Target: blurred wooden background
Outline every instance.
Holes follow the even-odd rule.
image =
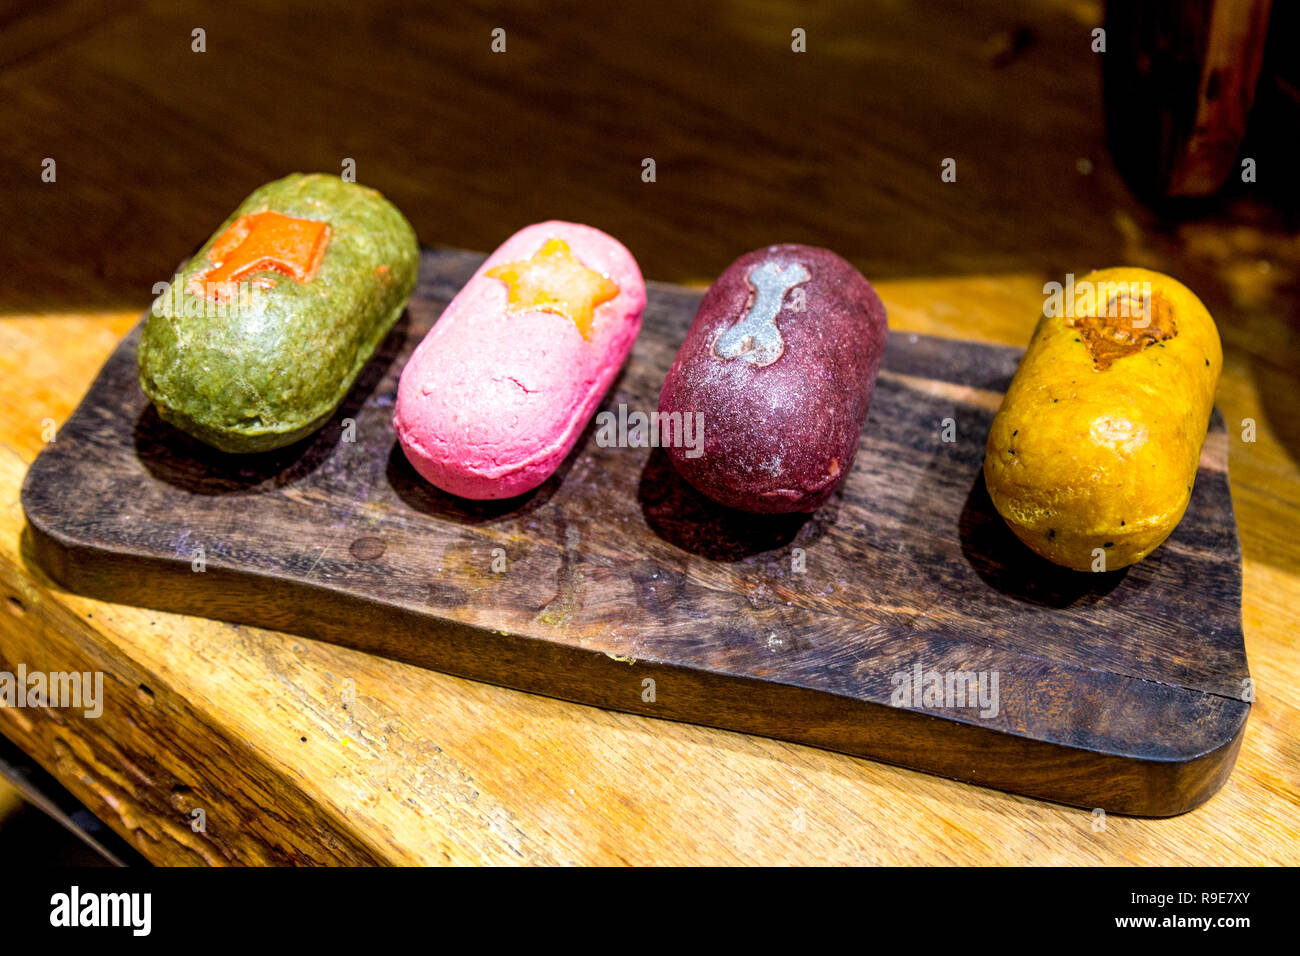
[[[752,3],[621,5],[587,4],[201,3],[59,0],[0,13],[0,78],[6,130],[0,164],[7,216],[0,242],[0,302],[6,309],[134,305],[256,185],[292,170],[339,171],[345,158],[355,159],[358,180],[381,189],[410,216],[423,241],[489,251],[520,224],[555,216],[586,220],[623,239],[650,278],[707,282],[741,252],[776,240],[823,244],[851,258],[872,279],[1017,272],[1055,275],[1178,250],[1197,228],[1159,219],[1130,197],[1106,151],[1099,55],[1091,52],[1091,29],[1102,20],[1101,4],[1088,2]],[[1260,180],[1209,219],[1288,228],[1266,205],[1287,178],[1283,169],[1261,161]],[[39,182],[44,157],[57,160],[57,185]],[[807,30],[807,53],[791,53],[792,28]],[[657,163],[657,183],[641,182],[641,162],[649,156]],[[957,183],[940,182],[940,162],[956,159]],[[507,52],[492,54],[490,32],[505,29]],[[206,30],[206,53],[191,52],[193,29]],[[1229,290],[1197,286],[1211,300]]]
[[[1270,51],[1245,152],[1258,158],[1258,183],[1232,183],[1213,201],[1153,209],[1132,195],[1108,150],[1099,58],[1090,45],[1105,11],[1089,0],[891,0],[875,3],[446,4],[56,0],[38,5],[0,1],[0,363],[5,399],[0,417],[0,579],[11,603],[0,615],[0,662],[84,660],[116,674],[108,713],[95,725],[0,711],[0,726],[152,860],[395,860],[1135,862],[1296,861],[1298,667],[1294,640],[1300,595],[1299,243],[1289,141],[1296,99]],[[1259,440],[1231,444],[1230,473],[1246,559],[1246,642],[1259,692],[1236,775],[1208,807],[1175,821],[1116,821],[1100,836],[1086,814],[784,744],[610,714],[447,678],[295,638],[84,601],[53,589],[23,554],[17,488],[47,419],[65,419],[115,342],[147,307],[153,289],[254,186],[293,170],[339,171],[347,158],[412,219],[422,241],[488,251],[523,224],[555,216],[592,223],[623,240],[650,279],[706,284],[739,254],[769,242],[804,242],[836,249],[878,285],[896,328],[1019,345],[1028,340],[1047,280],[1114,264],[1148,265],[1180,278],[1201,296],[1220,323],[1227,361],[1218,401],[1230,424],[1255,419]],[[362,703],[344,715],[334,693],[341,675],[355,675]],[[204,837],[187,826],[191,807],[208,806],[214,825]],[[807,809],[807,828],[792,838],[787,822],[795,805]],[[807,53],[791,52],[792,29],[806,30]],[[493,29],[506,30],[506,53],[490,52]],[[956,159],[957,182],[940,180],[943,159]],[[40,180],[45,157],[56,160],[57,182]],[[656,160],[656,182],[642,182],[642,159]],[[205,30],[206,53],[192,52],[193,30]],[[358,712],[379,722],[360,733]]]

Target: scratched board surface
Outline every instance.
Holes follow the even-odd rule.
[[[32,465],[22,491],[35,556],[62,585],[97,597],[288,631],[511,687],[610,708],[779,737],[1107,812],[1165,816],[1195,807],[1223,785],[1235,759],[1250,705],[1241,699],[1248,674],[1241,631],[1239,547],[1228,490],[1226,432],[1215,411],[1188,514],[1165,545],[1133,568],[1097,575],[1061,570],[1026,551],[992,509],[980,475],[985,437],[1020,350],[893,333],[853,469],[837,495],[812,516],[755,516],[722,510],[681,481],[660,449],[601,446],[592,424],[554,477],[523,499],[482,504],[454,498],[425,483],[405,461],[390,423],[403,362],[483,257],[455,250],[427,250],[414,300],[329,424],[297,446],[254,456],[228,456],[210,449],[158,420],[135,379],[139,326],[119,345],[76,412]],[[661,383],[700,301],[697,291],[651,283],[642,334],[601,409],[655,410]],[[927,699],[933,673],[982,675],[986,699]],[[956,422],[956,441],[941,439],[946,417]]]

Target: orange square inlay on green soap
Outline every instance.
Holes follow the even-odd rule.
[[[271,210],[242,216],[217,238],[207,254],[213,268],[191,277],[186,289],[193,295],[224,301],[233,297],[235,283],[254,272],[273,271],[300,282],[309,282],[315,277],[330,237],[330,227],[326,222],[292,217]]]

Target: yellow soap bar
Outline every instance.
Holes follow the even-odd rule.
[[[1064,295],[1051,296],[992,425],[987,443],[983,473],[992,503],[1019,539],[1048,560],[1078,570],[1114,570],[1140,561],[1164,541],[1180,521],[1189,503],[1222,364],[1221,344],[1215,322],[1194,292],[1162,273],[1136,268],[1116,268],[1093,272]]]

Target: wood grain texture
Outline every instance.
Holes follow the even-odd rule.
[[[469,502],[440,492],[419,478],[398,448],[390,423],[399,374],[412,350],[482,261],[478,255],[446,250],[423,254],[417,294],[334,418],[311,440],[265,455],[222,455],[163,423],[138,388],[137,329],[115,351],[81,406],[33,464],[21,495],[37,559],[56,582],[93,597],[295,632],[464,676],[595,705],[780,737],[1091,808],[1155,816],[1182,813],[1209,798],[1230,773],[1249,708],[1240,619],[1240,554],[1226,478],[1226,431],[1216,415],[1187,515],[1162,549],[1133,568],[1105,574],[1074,573],[1037,558],[1015,539],[992,507],[982,481],[983,448],[997,399],[1015,372],[1020,350],[901,334],[890,341],[854,469],[832,500],[814,515],[755,516],[717,507],[682,482],[661,450],[599,446],[591,427],[556,475],[530,496],[503,502]],[[698,293],[654,283],[634,352],[601,410],[649,411],[698,305]],[[996,707],[966,697],[934,707],[891,707],[897,676],[932,672],[997,674]],[[941,438],[950,417],[958,440]],[[705,414],[705,429],[728,427]]]
[[[869,278],[1114,265],[1115,228],[1064,211],[1081,203],[1103,209],[1127,199],[1126,187],[1106,163],[1089,30],[1102,21],[1099,3],[931,1],[914,11],[844,2],[812,6],[736,0],[704,7],[680,0],[615,8],[598,4],[452,5],[432,13],[420,3],[321,4],[316,0],[253,0],[227,5],[155,0],[72,33],[62,46],[19,59],[1,84],[7,101],[4,183],[12,219],[26,223],[21,234],[0,232],[0,261],[24,261],[24,274],[0,273],[0,299],[9,309],[65,308],[52,291],[65,288],[79,307],[102,308],[138,302],[254,188],[289,171],[337,171],[345,157],[356,160],[358,180],[383,191],[410,219],[425,243],[491,250],[517,225],[554,218],[578,219],[609,232],[634,251],[646,276],[667,281],[712,281],[739,253],[777,241],[822,245],[849,256]],[[1009,57],[1000,53],[1004,39],[1029,29],[1033,42]],[[38,181],[45,156],[60,162],[57,187]],[[809,53],[791,53],[791,29],[807,30]],[[507,53],[491,53],[491,30],[507,29]],[[940,181],[941,161],[958,162],[958,184]],[[206,29],[207,53],[191,52],[191,30]],[[0,63],[7,43],[27,48],[23,34],[0,34]],[[129,186],[145,182],[155,198],[137,203]],[[656,182],[640,179],[646,157],[657,160]],[[1080,175],[1079,159],[1095,164],[1099,175]]]
[[[60,711],[0,710],[0,728],[156,862],[375,859],[391,862],[1244,864],[1300,862],[1300,657],[1295,640],[1300,602],[1300,415],[1293,398],[1300,386],[1300,251],[1290,222],[1269,208],[1271,175],[1182,221],[1145,209],[1127,190],[1106,147],[1098,60],[1086,51],[1103,9],[1090,0],[928,1],[911,4],[660,3],[641,11],[612,6],[543,17],[540,5],[458,6],[438,20],[403,4],[328,5],[301,0],[223,6],[163,0],[51,30],[37,7],[13,8],[0,35],[5,121],[0,164],[8,217],[0,241],[0,390],[0,588],[0,645],[0,659],[53,669],[87,660],[107,670],[106,716],[94,722]],[[824,244],[852,260],[882,293],[894,329],[1024,347],[1042,305],[1042,283],[1119,262],[1169,272],[1195,290],[1219,322],[1226,358],[1217,401],[1228,424],[1231,489],[1243,545],[1243,630],[1257,692],[1235,770],[1219,794],[1192,814],[1160,820],[1108,816],[1102,831],[1087,812],[775,740],[607,711],[468,681],[310,639],[85,599],[54,585],[25,552],[18,485],[42,444],[43,422],[63,423],[168,271],[252,188],[291,169],[335,169],[345,155],[412,218],[425,242],[488,250],[521,223],[557,215],[592,222],[624,240],[652,279],[706,283],[742,251],[778,240]],[[494,62],[484,54],[492,27],[510,28],[511,54]],[[794,21],[810,31],[804,59],[785,53]],[[209,29],[207,60],[188,52],[193,27]],[[59,158],[58,186],[38,182],[42,156]],[[193,839],[188,810],[209,807],[207,833]],[[641,157],[659,158],[658,184],[639,182]],[[938,162],[958,158],[958,183],[939,183]],[[1285,169],[1289,140],[1280,153],[1260,169]],[[266,89],[293,90],[295,97],[265,102]]]

